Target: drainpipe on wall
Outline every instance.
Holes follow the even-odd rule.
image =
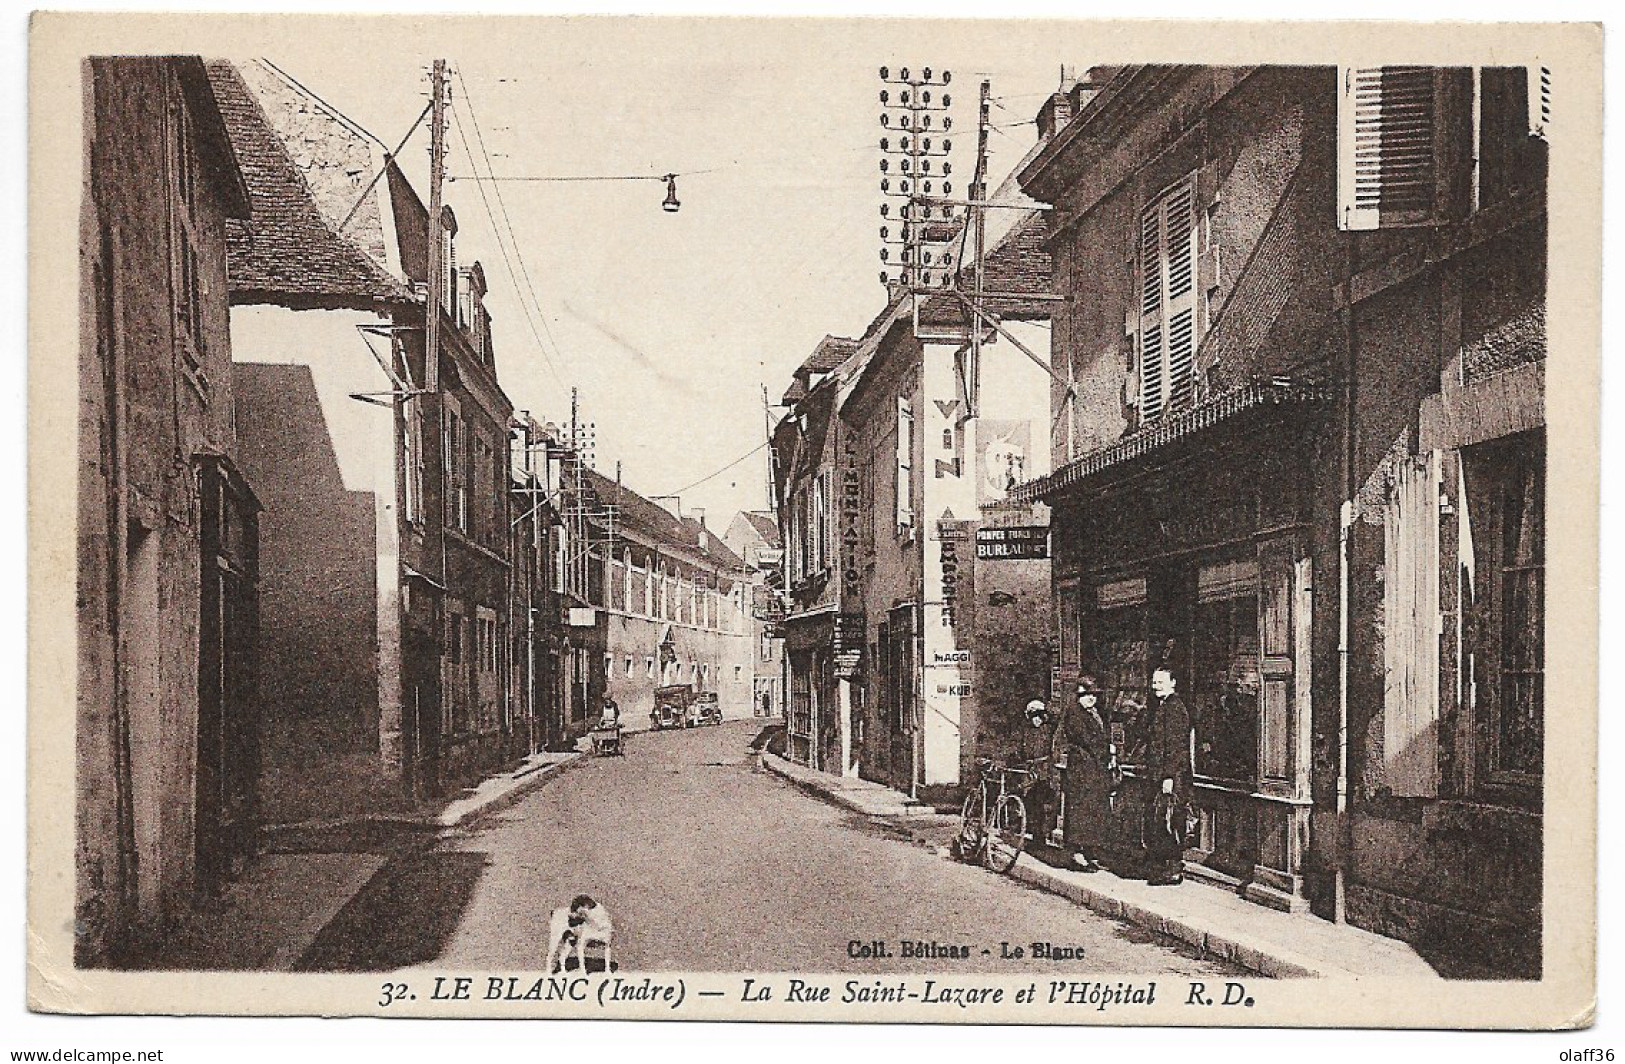
[[[1353,499],[1345,499],[1340,508],[1339,560],[1339,687],[1336,796],[1336,863],[1334,885],[1334,921],[1339,924],[1346,923],[1345,894],[1349,832],[1347,820],[1348,780],[1348,739],[1349,705],[1348,691],[1350,640],[1350,540],[1355,517],[1355,507]]]

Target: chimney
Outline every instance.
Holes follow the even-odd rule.
[[[1089,68],[1085,75],[1069,91],[1072,103],[1073,115],[1081,113],[1094,97],[1124,67],[1120,66],[1097,65]]]
[[[706,523],[706,512],[704,508],[698,507],[690,508],[690,514],[700,527],[698,542],[699,547],[703,550],[708,550],[710,537]]]
[[[1048,140],[1061,128],[1065,126],[1074,113],[1073,100],[1067,93],[1057,92],[1050,95],[1040,108],[1036,120],[1039,140]]]
[[[681,521],[682,511],[680,496],[674,495],[650,496],[651,500],[666,510],[674,517]]]

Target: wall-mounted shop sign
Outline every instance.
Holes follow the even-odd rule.
[[[1044,526],[1008,526],[1004,527],[979,528],[976,533],[976,557],[980,560],[1041,560],[1049,558],[1048,541],[1048,528]]]

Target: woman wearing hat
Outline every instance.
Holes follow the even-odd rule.
[[[1108,728],[1100,706],[1100,685],[1093,675],[1083,674],[1076,684],[1074,702],[1064,710],[1056,735],[1057,742],[1066,748],[1064,839],[1073,852],[1073,863],[1085,872],[1101,870],[1096,858],[1103,844],[1110,800],[1111,779],[1110,774],[1111,751]]]

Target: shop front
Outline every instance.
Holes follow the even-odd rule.
[[[838,735],[837,696],[833,655],[835,644],[835,611],[822,610],[813,613],[789,616],[784,623],[785,652],[789,676],[789,693],[786,709],[787,755],[789,759],[812,768],[825,768],[833,736]]]
[[[1108,462],[1054,493],[1059,681],[1068,686],[1085,671],[1100,679],[1126,773],[1108,832],[1122,860],[1131,861],[1141,848],[1142,812],[1158,781],[1137,779],[1152,672],[1170,668],[1191,718],[1190,754],[1195,775],[1191,803],[1195,829],[1187,839],[1187,871],[1240,889],[1251,899],[1284,909],[1306,909],[1301,879],[1310,819],[1310,704],[1313,560],[1309,518],[1313,489],[1313,420],[1303,408],[1268,405],[1208,430]]]

